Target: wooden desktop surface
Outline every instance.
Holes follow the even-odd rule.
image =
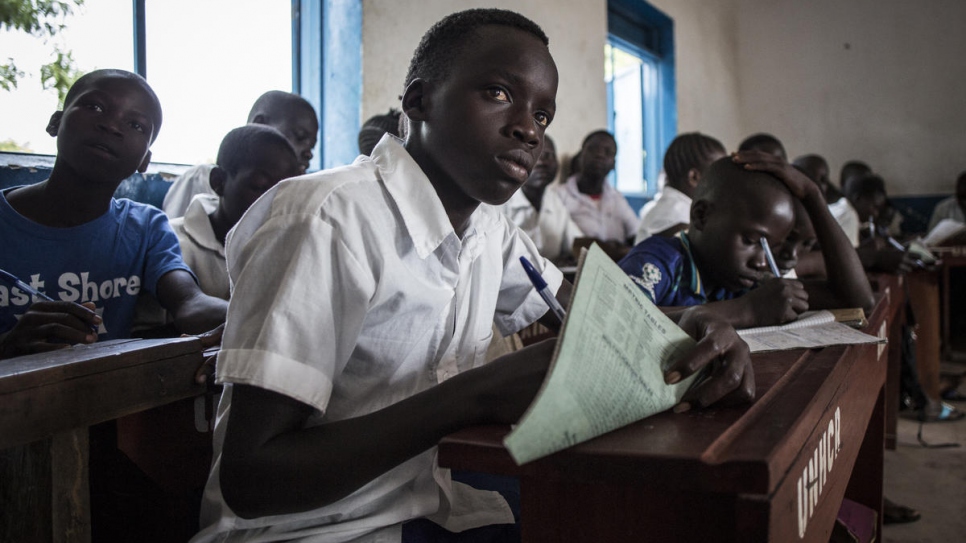
[[[843,496],[881,512],[886,362],[886,345],[866,345],[754,354],[757,402],[739,407],[715,407],[682,414],[662,413],[523,466],[517,466],[501,444],[509,428],[502,426],[472,427],[446,437],[439,446],[439,463],[444,467],[518,476],[521,480],[523,537],[525,542],[598,541],[828,541]],[[864,331],[883,337],[889,329],[889,299],[881,295]]]

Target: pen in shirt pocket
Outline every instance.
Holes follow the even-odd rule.
[[[10,285],[19,289],[25,293],[45,301],[57,301],[35,289],[28,284],[12,274],[4,270],[0,269],[0,279],[2,279]],[[92,332],[96,335],[98,334],[98,328],[95,324],[90,326]],[[92,311],[84,306],[85,311]]]

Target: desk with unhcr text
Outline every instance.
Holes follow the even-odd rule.
[[[521,484],[521,525],[524,542],[569,542],[622,543],[635,541],[718,542],[827,542],[844,496],[877,511],[881,520],[884,422],[884,393],[887,345],[881,344],[755,354],[753,358],[758,398],[754,404],[738,407],[718,407],[681,414],[662,413],[523,466],[517,466],[501,444],[508,426],[482,426],[448,435],[439,445],[439,464],[450,468],[518,476]],[[881,293],[865,331],[884,338],[889,328],[889,297]],[[881,535],[881,521],[875,531]]]
[[[90,519],[88,485],[88,426],[202,394],[207,388],[194,382],[194,374],[204,359],[201,343],[196,337],[171,339],[111,341],[0,361],[0,505],[0,541],[90,542]]]

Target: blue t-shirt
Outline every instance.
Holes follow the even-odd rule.
[[[729,291],[722,288],[707,293],[690,250],[689,241],[686,232],[680,232],[673,237],[651,236],[637,245],[619,262],[620,266],[656,305],[665,307],[698,305],[710,302],[736,298],[747,291]]]
[[[109,211],[100,217],[82,225],[68,228],[54,228],[38,224],[17,213],[7,202],[6,194],[16,187],[0,192],[0,268],[7,271],[53,299],[81,303],[91,301],[104,320],[98,331],[100,340],[125,338],[129,337],[138,295],[142,290],[154,296],[159,278],[170,271],[182,269],[192,273],[182,259],[178,240],[168,223],[166,215],[157,208],[125,199],[112,200]],[[10,331],[35,300],[15,287],[0,282],[0,334]]]

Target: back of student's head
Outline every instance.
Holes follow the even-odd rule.
[[[490,8],[477,8],[454,13],[442,19],[435,24],[424,34],[413,55],[405,78],[404,87],[408,87],[413,80],[418,78],[432,81],[443,80],[448,72],[451,64],[467,47],[471,47],[480,37],[477,30],[483,26],[495,25],[518,29],[530,33],[547,45],[549,41],[546,35],[538,25],[529,19],[512,11]]]
[[[782,159],[787,160],[787,155],[784,146],[778,138],[768,133],[757,133],[747,138],[740,143],[738,150],[743,151],[756,150],[781,157]]]
[[[155,140],[159,132],[162,122],[162,111],[159,99],[145,79],[136,73],[118,69],[102,69],[89,72],[77,79],[70,88],[65,97],[63,109],[65,110],[86,90],[99,81],[107,79],[119,79],[131,82],[141,89],[148,98],[153,110],[147,113],[151,115],[154,123],[151,143]]]
[[[721,142],[714,138],[697,132],[680,134],[672,141],[664,155],[663,165],[668,185],[690,195],[693,191],[691,179],[697,180],[705,169],[714,161],[724,156],[727,152]]]
[[[398,137],[401,135],[399,128],[401,111],[397,109],[391,108],[388,112],[384,114],[375,115],[364,122],[358,134],[358,142],[359,152],[364,155],[370,155],[374,147],[385,134],[388,133]]]
[[[231,130],[223,139],[219,148],[216,164],[230,175],[234,175],[240,170],[249,166],[258,166],[252,162],[259,160],[262,155],[259,151],[274,146],[293,158],[297,158],[291,142],[278,130],[268,125],[249,124]]]

